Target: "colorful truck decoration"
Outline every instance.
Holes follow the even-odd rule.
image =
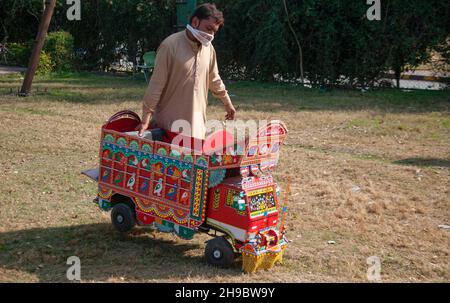
[[[278,161],[280,148],[287,134],[287,130],[283,123],[273,120],[260,129],[254,138],[247,138],[243,144],[236,144],[213,149],[204,147],[205,141],[184,137],[184,140],[190,141],[192,148],[187,148],[173,143],[173,138],[180,135],[161,129],[149,129],[145,137],[139,137],[134,130],[140,122],[139,116],[132,111],[123,111],[114,115],[102,126],[100,149],[100,167],[82,172],[98,182],[98,195],[95,201],[105,211],[111,210],[112,225],[120,232],[127,232],[137,224],[143,226],[152,226],[163,232],[172,232],[184,239],[192,239],[195,233],[215,231],[214,238],[206,243],[205,256],[208,263],[215,266],[228,267],[233,263],[236,252],[242,254],[244,272],[252,272],[262,268],[267,269],[282,261],[283,252],[288,243],[285,234],[284,224],[279,229],[279,214],[286,210],[280,205],[280,191],[271,174]],[[217,237],[217,232],[224,235]]]

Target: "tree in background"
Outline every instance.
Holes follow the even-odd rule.
[[[269,80],[273,80],[276,74],[284,75],[289,69],[290,59],[293,53],[286,41],[290,33],[285,30],[285,20],[284,9],[281,1],[261,0],[262,1],[243,0],[241,1],[217,1],[220,9],[224,10],[225,20],[225,26],[217,35],[217,45],[216,49],[222,62],[221,65],[225,65],[229,68],[223,73],[232,76]]]
[[[445,55],[445,49],[441,46],[448,45],[446,42],[449,36],[450,28],[450,7],[446,1],[423,1],[417,0],[411,1],[391,0],[386,19],[388,31],[387,38],[389,54],[387,61],[388,66],[394,71],[398,88],[400,85],[400,77],[402,72],[406,69],[413,69],[419,65],[428,62],[433,49],[440,51]]]
[[[0,43],[15,42],[25,42],[35,37],[40,20],[41,15],[43,11],[43,4],[42,0],[2,0],[0,3]]]
[[[387,71],[395,71],[397,78],[406,69],[415,67],[428,61],[432,49],[448,57],[448,40],[450,32],[450,7],[446,1],[436,0],[381,0],[381,21],[368,21],[366,14],[369,7],[365,0],[219,0],[215,2],[225,15],[225,25],[214,41],[224,76],[236,79],[255,79],[271,81],[279,79],[298,81],[300,75],[300,58],[298,44],[302,46],[305,77],[312,85],[362,87],[373,86]],[[78,67],[90,70],[104,70],[122,57],[134,63],[146,51],[155,50],[164,38],[175,31],[175,0],[82,0],[82,21],[67,21],[65,1],[58,1],[50,31],[66,31],[72,34]],[[1,0],[0,5],[0,38],[8,37],[9,42],[25,42],[33,39],[42,11],[42,0]],[[288,20],[284,6],[285,1],[288,8]]]
[[[88,69],[107,69],[112,63],[123,57],[136,64],[136,57],[142,56],[144,52],[156,49],[162,40],[173,31],[175,7],[175,1],[171,0],[84,0],[82,4],[81,21],[70,22],[65,17],[64,9],[56,14],[58,19],[56,27],[69,31],[75,38],[75,47],[81,64]]]

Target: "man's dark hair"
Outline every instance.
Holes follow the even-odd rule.
[[[190,23],[192,23],[194,17],[200,18],[198,19],[200,20],[204,20],[209,18],[212,17],[216,19],[217,23],[221,26],[224,24],[224,20],[223,13],[219,10],[217,8],[215,4],[210,3],[206,3],[197,7],[190,19]]]

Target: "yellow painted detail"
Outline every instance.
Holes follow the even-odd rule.
[[[244,272],[248,273],[252,273],[260,269],[268,269],[272,268],[275,264],[279,263],[282,264],[283,258],[283,254],[285,247],[282,247],[280,251],[274,252],[268,251],[264,253],[259,255],[255,255],[251,253],[246,252],[242,252],[242,268]]]
[[[266,187],[268,188],[264,188],[248,192],[247,196],[249,196],[250,197],[255,195],[268,193],[273,191],[273,187]]]

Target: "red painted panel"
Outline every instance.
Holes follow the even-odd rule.
[[[132,166],[127,166],[127,170],[126,168],[127,173],[133,174],[133,173],[137,174],[137,168]]]
[[[146,178],[150,179],[151,177],[151,172],[143,169],[142,168],[139,172],[140,176]]]
[[[182,179],[180,182],[181,188],[183,188],[187,190],[190,190],[191,186],[191,183],[188,181]]]
[[[134,130],[140,122],[134,119],[124,118],[111,122],[104,126],[104,129],[112,130],[120,132],[125,132],[130,130]]]
[[[165,180],[167,185],[169,185],[176,186],[178,183],[178,179],[173,177],[167,176],[166,176]]]
[[[248,216],[246,211],[242,216],[232,205],[227,205],[227,198],[229,190],[233,190],[237,195],[240,192],[230,187],[219,184],[218,186],[209,190],[208,199],[208,211],[207,216],[212,219],[243,229],[247,230],[249,226],[249,221]],[[219,206],[218,210],[213,210],[214,196],[214,189],[220,189],[221,191]]]
[[[146,225],[152,224],[153,223],[155,219],[154,217],[147,214],[143,212],[138,211],[136,212],[137,218],[141,224]]]
[[[110,159],[106,158],[102,158],[101,163],[101,165],[108,167],[112,167],[113,165],[113,161]]]

